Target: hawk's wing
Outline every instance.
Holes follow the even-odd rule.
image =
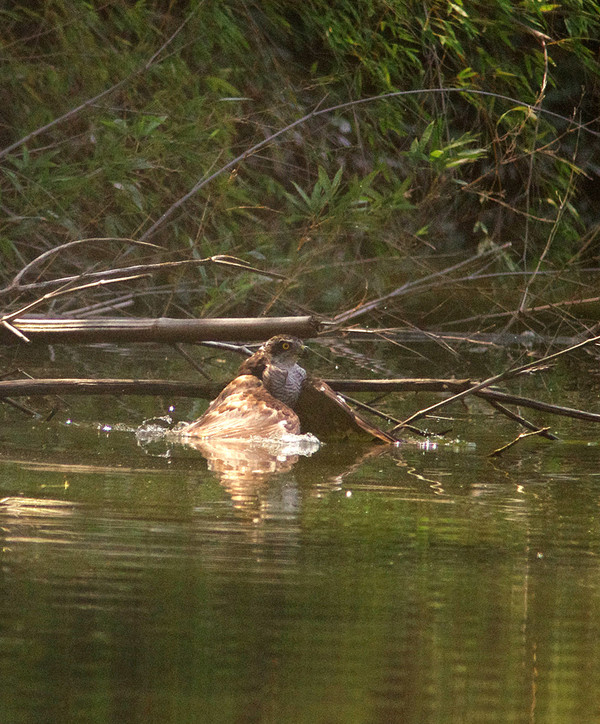
[[[280,437],[285,434],[300,434],[300,423],[298,417],[289,407],[272,396],[263,386],[257,377],[247,374],[236,377],[211,403],[204,414],[181,430],[180,434],[186,437],[207,438],[214,437],[234,439],[247,439],[251,437]]]
[[[386,432],[362,417],[354,410],[326,383],[321,379],[307,375],[298,400],[295,406],[295,410],[300,420],[302,432],[311,432],[321,440],[354,436],[370,436],[382,442],[391,443],[398,441]]]

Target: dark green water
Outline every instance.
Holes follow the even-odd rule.
[[[514,424],[476,405],[452,408],[451,442],[431,451],[409,445],[397,452],[330,445],[278,474],[251,480],[217,476],[197,451],[181,447],[143,450],[130,430],[99,431],[96,424],[111,421],[111,401],[85,402],[85,414],[72,414],[75,424],[64,425],[64,415],[49,423],[34,423],[5,410],[0,445],[0,699],[2,724],[50,722],[319,722],[595,722],[600,720],[600,477],[598,428],[564,420],[552,421],[562,441],[526,440],[496,460],[486,454],[519,434]],[[566,392],[560,402],[597,409],[596,392]],[[411,397],[409,412],[420,405]],[[127,408],[135,419],[135,401]]]

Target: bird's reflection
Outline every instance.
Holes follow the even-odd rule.
[[[310,455],[319,448],[318,441],[304,448],[294,444],[258,442],[220,439],[195,439],[189,438],[183,443],[185,447],[199,451],[207,461],[208,468],[218,476],[222,482],[235,482],[258,483],[264,482],[274,475],[290,471],[301,455]]]
[[[298,459],[299,455],[278,453],[260,445],[250,445],[241,441],[205,441],[195,440],[186,442],[186,446],[201,453],[207,462],[208,469],[218,477],[220,483],[227,492],[235,508],[261,518],[272,508],[268,502],[268,482],[272,477],[290,473]]]
[[[235,507],[255,514],[261,511],[260,518],[273,514],[272,503],[274,502],[279,515],[295,514],[297,505],[288,510],[276,494],[277,501],[271,501],[274,489],[271,482],[278,480],[276,488],[284,484],[297,491],[304,491],[303,495],[318,496],[342,486],[344,477],[354,471],[367,459],[391,452],[380,445],[365,445],[329,444],[322,447],[313,436],[298,436],[297,440],[283,446],[281,442],[265,441],[250,443],[246,441],[180,440],[180,445],[196,450],[206,459],[208,469],[215,474],[230,497]]]

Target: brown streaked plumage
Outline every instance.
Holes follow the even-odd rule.
[[[261,437],[280,437],[285,434],[300,434],[300,421],[292,409],[272,396],[264,387],[261,381],[255,376],[246,374],[237,377],[222,390],[218,397],[213,400],[206,411],[199,419],[185,427],[181,432],[181,436],[208,438],[212,437],[242,439],[254,436]]]
[[[322,380],[309,375],[296,362],[304,347],[298,338],[279,335],[270,339],[240,366],[237,376],[210,405],[204,415],[183,429],[181,435],[189,437],[218,437],[242,439],[252,437],[280,437],[286,433],[294,434],[311,432],[321,440],[355,435],[368,436],[382,442],[393,443],[395,438],[360,416]]]
[[[185,427],[181,432],[181,436],[190,437],[242,439],[253,437],[280,437],[285,434],[299,434],[301,430],[300,421],[290,405],[294,404],[300,391],[306,373],[296,362],[303,348],[302,342],[294,337],[277,336],[272,338],[240,366],[237,377],[227,385],[199,419]]]

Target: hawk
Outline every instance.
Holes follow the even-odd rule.
[[[211,403],[204,414],[181,430],[180,434],[185,437],[243,439],[253,437],[281,437],[286,434],[312,433],[322,440],[353,435],[369,436],[380,442],[393,443],[396,439],[360,416],[324,381],[310,375],[297,363],[304,347],[300,340],[292,336],[278,335],[270,339],[241,364],[237,375]]]

